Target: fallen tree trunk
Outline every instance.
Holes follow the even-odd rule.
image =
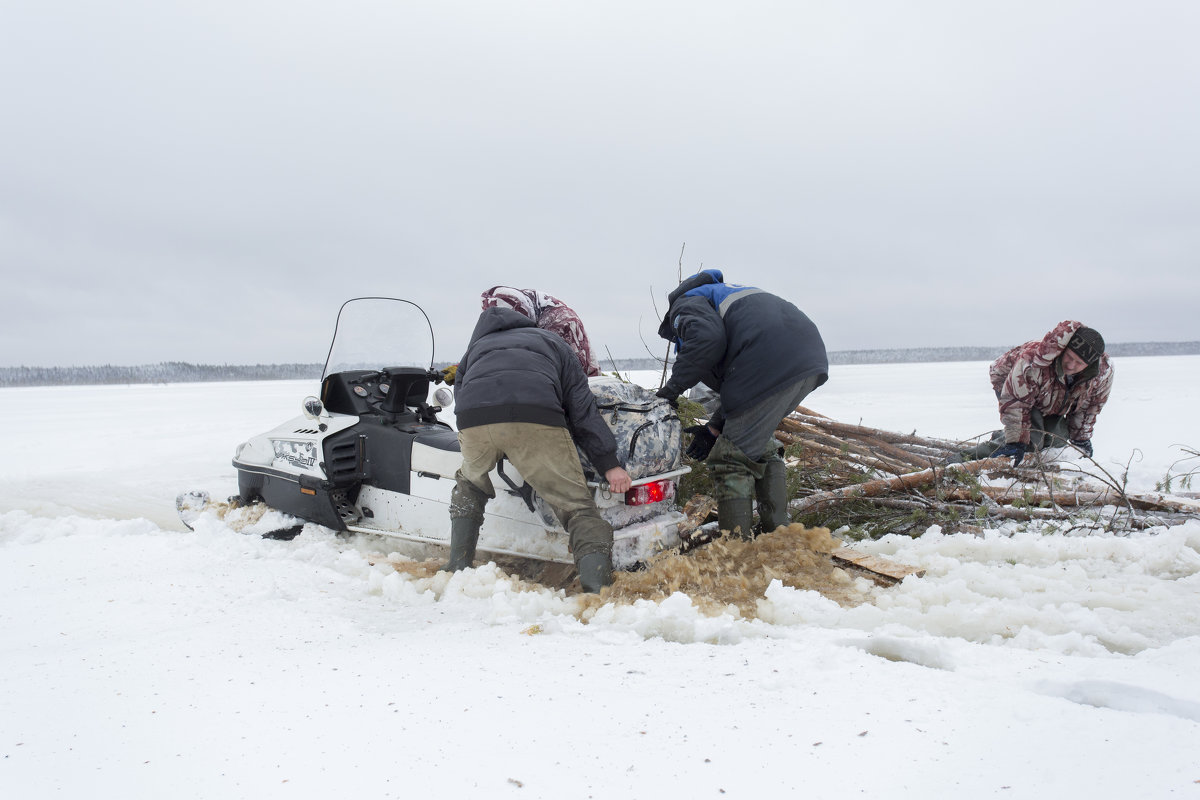
[[[1016,469],[1007,457],[958,463],[967,443],[840,422],[803,406],[799,406],[778,424],[776,437],[789,447],[786,460],[790,490],[801,493],[787,505],[793,518],[808,514],[809,522],[831,527],[851,526],[866,534],[915,531],[922,525],[939,524],[954,532],[1002,520],[1053,523],[1074,527],[1130,530],[1172,524],[1200,516],[1200,500],[1155,493],[1131,494],[1122,491],[1106,472],[1109,481],[1076,468],[1088,482],[1076,481],[1061,491],[1063,467],[1033,459]],[[970,476],[990,473],[990,480],[982,481]]]
[[[1098,491],[1065,490],[1061,492],[982,486],[973,489],[957,488],[945,494],[946,499],[971,500],[973,492],[981,493],[1002,504],[1022,502],[1034,505],[1050,504],[1062,507],[1097,506],[1111,505],[1122,506],[1128,504],[1139,510],[1154,511],[1164,511],[1191,514],[1200,513],[1200,503],[1169,499],[1160,495],[1144,494],[1127,494],[1108,488]]]
[[[953,502],[959,498],[950,498],[944,501],[917,495],[915,496],[881,496],[863,497],[845,496],[825,499],[821,507],[827,507],[835,504],[863,500],[880,507],[917,511],[946,516],[957,514],[960,519],[970,519],[978,521],[987,517],[1024,520],[1039,519],[1051,520],[1064,518],[1064,513],[1053,509],[1025,506],[1019,507],[995,503],[989,506],[974,505],[969,502]],[[981,518],[976,511],[980,508],[985,508],[987,515]]]
[[[910,454],[905,454],[902,460],[880,452],[883,448],[872,448],[860,442],[844,440],[825,433],[800,426],[793,421],[792,426],[782,426],[776,432],[776,436],[783,439],[790,439],[790,443],[799,443],[806,447],[812,447],[842,459],[847,459],[858,462],[864,466],[886,472],[897,474],[911,470],[915,466],[926,466],[925,461],[913,462]]]
[[[824,504],[851,498],[874,497],[888,492],[911,490],[930,485],[946,475],[947,468],[932,468],[919,472],[902,474],[892,478],[873,480],[864,483],[816,493],[789,502],[789,509],[794,513],[802,513],[819,508]],[[1008,467],[1011,462],[1006,458],[993,458],[953,465],[950,469],[961,473],[976,474],[986,469]]]
[[[814,425],[791,418],[785,418],[780,424],[780,430],[793,432],[807,439],[814,439],[840,447],[848,447],[857,452],[870,452],[876,459],[885,458],[910,468],[928,466],[928,459],[876,438],[867,436],[853,437],[854,442],[836,436]],[[905,470],[893,468],[889,471],[901,472]]]
[[[905,434],[835,421],[827,417],[819,416],[811,416],[811,413],[793,413],[788,418],[825,428],[833,432],[851,436],[872,438],[891,443],[916,444],[947,451],[958,451],[960,444],[952,441],[919,436],[915,434]]]

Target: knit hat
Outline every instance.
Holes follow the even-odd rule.
[[[1074,334],[1067,344],[1067,348],[1073,352],[1090,366],[1096,365],[1105,351],[1105,344],[1101,335],[1095,330],[1088,327],[1080,327]]]

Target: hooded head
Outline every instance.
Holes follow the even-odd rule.
[[[723,275],[720,270],[712,269],[700,271],[681,282],[677,288],[668,294],[668,307],[658,331],[659,337],[672,342],[676,337],[670,322],[671,307],[677,299],[693,289],[709,283],[724,283]]]
[[[481,294],[481,304],[483,309],[499,306],[510,308],[536,322],[540,319],[536,293],[531,291],[504,286],[494,286]]]
[[[1078,329],[1067,343],[1067,349],[1071,351],[1081,359],[1086,362],[1089,367],[1096,367],[1105,351],[1105,344],[1101,335],[1095,330],[1085,326]]]

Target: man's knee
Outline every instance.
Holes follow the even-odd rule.
[[[714,445],[706,463],[714,482],[714,491],[720,500],[723,497],[751,497],[755,481],[762,479],[766,468],[766,462],[753,460],[725,436],[720,436]]]

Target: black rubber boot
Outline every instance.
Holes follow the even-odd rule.
[[[718,524],[720,531],[724,534],[733,535],[746,540],[752,539],[754,535],[752,529],[752,500],[748,497],[731,497],[718,500]]]
[[[578,559],[576,565],[582,591],[589,593],[598,593],[604,586],[612,585],[612,574],[611,555],[606,552],[593,552],[582,556]]]
[[[961,463],[967,461],[990,458],[993,452],[1005,444],[1004,434],[1002,430],[993,431],[989,439],[960,452],[957,457],[948,459],[946,463]]]
[[[451,519],[451,533],[450,556],[448,561],[439,571],[454,572],[469,568],[473,566],[480,527],[480,523],[474,519],[463,517],[456,517]]]
[[[755,487],[761,530],[764,534],[773,531],[780,526],[786,526],[790,521],[787,508],[786,467],[782,460],[767,460],[763,478],[755,481]]]

